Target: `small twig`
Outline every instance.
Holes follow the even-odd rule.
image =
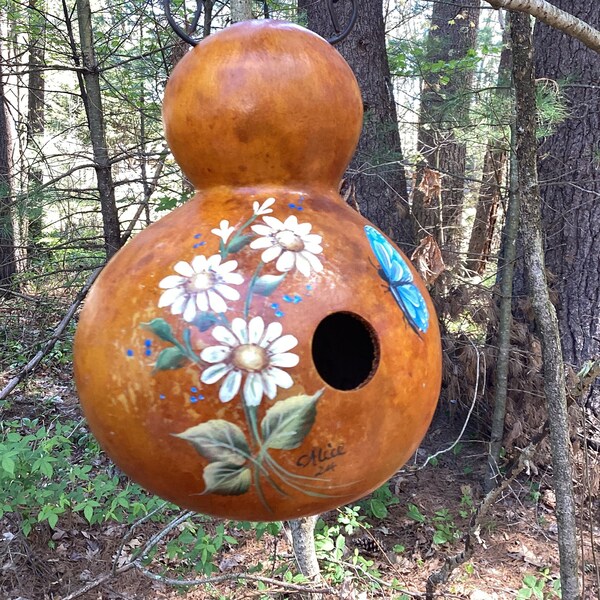
[[[0,392],[0,401],[4,400],[24,378],[32,372],[39,364],[47,353],[49,353],[62,335],[97,277],[100,273],[103,267],[99,267],[93,271],[69,308],[67,312],[55,329],[51,337],[47,340],[43,346],[29,362],[8,383]]]

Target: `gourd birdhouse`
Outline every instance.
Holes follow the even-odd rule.
[[[204,39],[178,63],[166,87],[163,115],[167,141],[180,167],[196,189],[195,197],[140,233],[112,258],[92,288],[81,315],[75,341],[75,377],[86,418],[103,448],[123,471],[147,489],[183,507],[216,516],[253,520],[280,520],[318,513],[362,497],[388,479],[416,450],[433,416],[441,381],[440,337],[432,303],[416,271],[391,241],[342,200],[337,191],[358,140],[362,124],[362,98],[352,72],[338,52],[316,34],[284,22],[263,20],[240,23]]]

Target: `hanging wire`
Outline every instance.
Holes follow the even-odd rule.
[[[333,37],[327,39],[328,42],[333,45],[338,43],[347,37],[354,27],[358,16],[358,9],[357,0],[349,0],[351,5],[351,13],[346,27],[342,29],[334,7],[340,0],[326,0],[327,5],[330,17],[335,33]],[[178,25],[173,16],[171,10],[171,0],[163,0],[163,5],[167,21],[178,36],[187,43],[194,47],[200,42],[189,34],[195,31],[199,22],[202,10],[202,0],[196,0],[197,7],[192,20],[187,31]],[[265,1],[265,11],[269,10]]]

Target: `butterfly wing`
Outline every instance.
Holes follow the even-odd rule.
[[[381,233],[371,226],[365,226],[365,233],[372,249],[381,267],[382,275],[389,285],[391,292],[404,314],[411,327],[416,331],[426,332],[429,324],[429,314],[424,298],[415,284],[412,273],[407,264],[400,254],[384,237]]]

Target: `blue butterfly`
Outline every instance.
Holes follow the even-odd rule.
[[[377,272],[389,286],[390,291],[403,312],[405,317],[409,324],[418,335],[418,329],[423,333],[427,331],[429,323],[429,313],[424,299],[418,288],[414,283],[413,276],[407,264],[400,254],[384,237],[381,233],[374,228],[367,225],[365,231],[369,243],[381,268]]]

